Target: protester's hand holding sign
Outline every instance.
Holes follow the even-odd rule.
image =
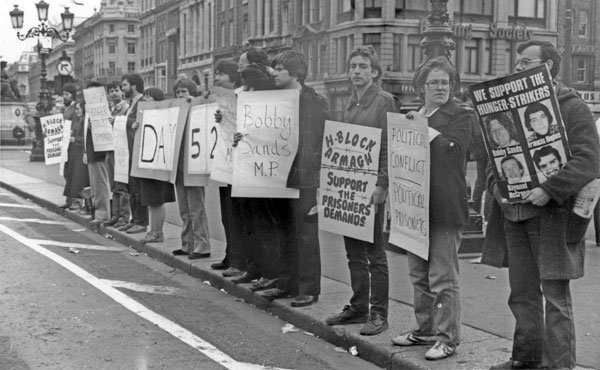
[[[524,199],[525,203],[530,203],[536,206],[540,206],[541,207],[546,205],[550,200],[550,198],[546,191],[539,187],[535,187],[537,188],[532,189],[529,193]]]

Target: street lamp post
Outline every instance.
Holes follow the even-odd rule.
[[[47,24],[49,4],[42,0],[36,3],[38,17],[40,23],[37,27],[33,27],[24,34],[20,32],[23,27],[24,13],[16,4],[13,10],[9,12],[13,28],[17,31],[17,38],[22,41],[30,38],[39,37],[43,37],[51,39],[59,39],[62,41],[67,41],[70,35],[73,25],[74,14],[70,12],[67,6],[61,16],[63,29],[61,32]],[[40,122],[40,117],[49,115],[54,105],[52,95],[47,86],[47,80],[46,57],[50,51],[50,47],[45,48],[38,42],[39,51],[41,62],[41,71],[39,101],[36,107],[38,113],[34,116],[36,122],[34,131],[35,135],[30,161],[44,161],[44,147]]]

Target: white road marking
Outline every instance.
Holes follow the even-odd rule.
[[[43,245],[49,245],[69,248],[84,249],[91,250],[108,251],[112,251],[119,252],[129,250],[125,247],[115,247],[109,246],[95,245],[76,243],[61,242],[57,241],[50,240],[32,239],[28,239],[31,241],[38,244]]]
[[[13,208],[27,208],[29,209],[40,208],[39,206],[35,205],[29,205],[13,203],[0,203],[0,207]]]
[[[55,221],[49,220],[45,220],[30,218],[20,218],[4,217],[0,217],[0,221],[8,221],[25,222],[38,223],[42,224],[59,225],[65,225],[70,224],[67,222]]]
[[[144,284],[139,284],[132,282],[104,279],[100,279],[104,282],[115,288],[122,288],[130,290],[139,292],[155,294],[172,295],[178,293],[179,289],[175,287],[164,286]]]
[[[181,341],[196,349],[203,354],[227,369],[236,370],[285,370],[279,368],[256,365],[237,361],[223,352],[219,351],[216,347],[186,329],[149,309],[112,286],[105,280],[97,278],[85,270],[64,258],[50,251],[31,240],[23,236],[0,223],[0,231],[4,233],[35,251],[55,262],[90,284],[132,312],[154,324]]]

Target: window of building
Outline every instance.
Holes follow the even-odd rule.
[[[401,36],[403,35],[397,34],[393,34],[393,57],[392,70],[395,71],[401,71],[401,60],[402,56],[401,49]]]
[[[128,42],[127,46],[128,54],[135,54],[135,43],[133,42]]]
[[[364,9],[364,18],[381,18],[382,16],[382,8],[381,4],[382,0],[365,0]]]
[[[109,33],[114,33],[115,31],[115,25],[113,24],[109,24]]]
[[[116,73],[116,63],[113,61],[111,61],[107,64],[109,64],[108,71],[108,75],[115,75]]]
[[[130,33],[134,33],[135,31],[135,25],[131,24],[129,24],[128,27],[128,32]]]
[[[524,18],[532,18],[541,19],[545,18],[546,6],[547,0],[510,0],[505,3],[508,8],[508,12],[509,16]]]
[[[340,37],[337,42],[338,46],[338,55],[337,62],[338,60],[337,67],[338,65],[337,71],[338,73],[342,73],[346,71],[346,59],[348,55],[347,41],[347,37]]]
[[[290,3],[286,2],[282,4],[282,10],[281,27],[281,31],[283,35],[285,35],[289,33],[289,25],[288,21],[289,11],[289,4]],[[245,20],[247,23],[247,17],[245,14]]]
[[[312,14],[312,22],[317,22],[321,21],[321,1],[319,0],[313,0],[313,6],[314,6]]]
[[[242,25],[242,41],[246,41],[248,39],[249,33],[249,25],[248,14],[244,14],[243,16]],[[287,34],[287,32],[284,32],[284,34]]]
[[[400,6],[404,9],[411,10],[428,10],[428,1],[418,0],[402,0],[398,1],[403,4]],[[398,9],[399,5],[397,0],[396,6]]]
[[[421,63],[423,55],[423,51],[421,47],[420,48],[420,44],[422,37],[419,35],[411,35],[408,37],[407,52],[407,71],[411,72],[415,71],[418,65]]]
[[[224,47],[225,45],[225,23],[223,22],[221,22],[220,27],[220,47]]]
[[[465,45],[463,58],[463,72],[466,74],[479,74],[479,44],[477,39],[472,39],[470,40],[465,40]]]
[[[329,67],[328,60],[327,55],[328,57],[327,49],[327,45],[325,44],[321,44],[320,47],[321,48],[319,62],[321,63],[320,67],[320,71],[323,75],[324,74],[329,72]]]
[[[574,56],[573,59],[573,82],[578,83],[588,83],[589,59],[589,58],[581,56]]]
[[[584,10],[579,10],[578,13],[578,36],[581,38],[587,38],[588,36],[588,31],[589,15],[588,11]]]
[[[489,15],[492,15],[493,5],[493,0],[460,0],[460,13],[463,14]]]
[[[381,57],[381,34],[379,33],[367,33],[363,34],[363,44],[366,45],[372,45],[375,49],[375,50],[380,59]]]
[[[233,20],[230,20],[229,23],[229,46],[234,45],[234,34],[235,36],[234,28],[234,24]]]
[[[116,46],[114,42],[109,42],[108,45],[108,50],[109,54],[115,54],[116,52]]]
[[[135,71],[135,62],[128,62],[127,65],[127,69],[128,73],[134,73]]]
[[[338,7],[339,13],[344,13],[353,10],[352,7],[351,0],[338,0]]]
[[[489,39],[485,39],[485,53],[487,57],[487,62],[486,69],[485,73],[489,75],[492,74],[492,68],[493,48],[492,50],[493,44],[493,40]]]

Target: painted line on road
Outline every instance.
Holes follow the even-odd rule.
[[[203,354],[227,369],[236,370],[285,370],[279,368],[262,366],[253,364],[239,362],[218,349],[213,345],[174,322],[156,313],[110,285],[107,281],[96,277],[80,267],[5,226],[0,223],[0,232],[4,233],[35,251],[55,262],[90,284],[132,312],[154,324],[176,338],[194,348]]]
[[[72,248],[90,250],[108,251],[121,252],[129,249],[125,247],[113,247],[109,246],[95,245],[76,243],[61,242],[57,241],[50,240],[32,239],[28,239],[34,243],[42,245],[58,246],[59,247]]]
[[[144,284],[140,284],[132,282],[104,279],[100,279],[111,286],[115,288],[121,288],[139,292],[154,294],[170,295],[174,295],[179,292],[179,288],[174,287],[154,285]]]
[[[39,206],[35,205],[28,205],[12,203],[0,203],[0,207],[13,208],[27,208],[29,209],[40,208]]]
[[[56,221],[30,218],[20,218],[4,217],[0,217],[0,221],[6,221],[25,222],[38,223],[42,224],[57,225],[66,225],[70,223],[66,222]]]

